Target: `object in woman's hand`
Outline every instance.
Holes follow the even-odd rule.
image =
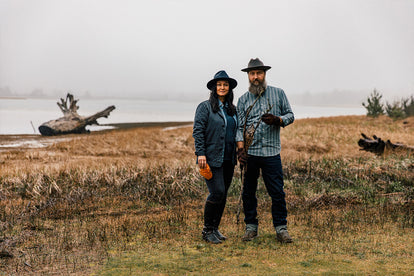
[[[210,168],[208,164],[207,163],[204,169],[200,168],[200,173],[202,176],[208,180],[210,180],[212,177],[213,176]]]

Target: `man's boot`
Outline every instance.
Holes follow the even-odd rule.
[[[277,226],[276,229],[276,239],[281,243],[292,243],[293,241],[288,232],[287,229],[286,225],[281,225],[283,226]]]
[[[246,226],[246,230],[244,236],[242,238],[243,241],[250,241],[257,237],[258,235],[258,226],[253,224],[247,224]]]

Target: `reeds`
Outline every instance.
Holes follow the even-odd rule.
[[[286,252],[275,245],[270,215],[270,200],[260,178],[258,192],[261,235],[257,241],[246,245],[240,241],[241,227],[236,225],[237,198],[240,187],[240,173],[236,170],[222,224],[224,232],[230,238],[224,247],[211,247],[201,242],[202,208],[208,190],[196,167],[190,128],[163,131],[160,127],[69,136],[73,140],[60,142],[44,149],[0,152],[0,254],[0,274],[84,274],[126,265],[131,273],[187,273],[191,271],[236,274],[258,271],[270,273],[282,268],[286,273],[323,272],[323,266],[339,273],[372,273],[366,266],[357,266],[357,260],[370,264],[383,263],[379,269],[384,273],[391,272],[397,265],[401,271],[409,272],[414,268],[402,260],[413,257],[412,236],[414,209],[414,162],[412,156],[390,156],[382,158],[359,150],[357,141],[361,132],[378,135],[409,145],[414,145],[414,121],[390,123],[388,118],[367,119],[361,116],[299,120],[282,131],[282,159],[285,176],[285,188],[289,214],[288,221],[295,243]],[[331,258],[347,260],[343,269]],[[214,260],[218,267],[205,270]]]

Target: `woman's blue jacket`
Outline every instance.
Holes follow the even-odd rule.
[[[193,137],[195,141],[195,154],[198,156],[206,156],[207,162],[210,166],[219,167],[222,165],[224,157],[225,142],[226,128],[226,124],[224,116],[221,111],[214,113],[209,100],[205,100],[199,104],[196,110],[193,129]],[[233,156],[232,160],[234,165],[236,164],[236,143],[234,143]],[[234,136],[235,138],[237,127],[234,130]]]

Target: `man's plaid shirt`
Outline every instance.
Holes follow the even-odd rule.
[[[262,115],[267,112],[282,118],[284,127],[294,122],[294,115],[287,98],[283,90],[272,86],[267,86],[265,91],[256,102],[252,108],[247,119],[247,124],[246,128],[252,124],[256,125]],[[255,133],[253,142],[248,150],[248,155],[261,156],[265,157],[270,156],[274,156],[280,153],[281,149],[280,136],[280,127],[270,126],[261,121]],[[247,110],[254,102],[257,96],[249,92],[247,92],[240,97],[237,104],[238,124],[238,128],[236,136],[236,141],[243,141],[243,128],[245,123]]]

